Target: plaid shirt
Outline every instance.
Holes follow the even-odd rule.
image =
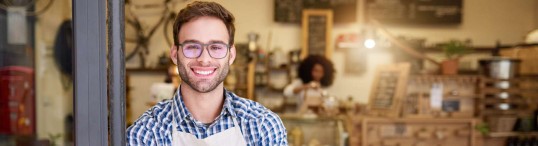
[[[175,119],[179,126],[174,129],[179,131],[192,134],[199,139],[205,138],[235,126],[240,126],[241,131],[244,138],[249,146],[276,146],[287,145],[287,141],[286,130],[279,116],[256,102],[243,98],[239,97],[231,92],[225,90],[225,99],[221,113],[211,125],[207,125],[195,120],[184,104],[180,94],[175,94],[173,98],[159,103],[147,111],[131,126],[127,130],[127,145],[161,146],[163,145],[167,146],[172,144],[172,124],[171,120]],[[235,116],[238,125],[234,125],[232,120]]]

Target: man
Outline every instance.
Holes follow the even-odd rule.
[[[262,146],[287,145],[286,131],[281,120],[277,115],[258,103],[239,97],[223,88],[223,82],[236,56],[236,50],[233,44],[234,32],[234,16],[219,4],[212,2],[193,2],[179,12],[174,24],[173,36],[175,45],[171,47],[170,52],[171,60],[177,65],[182,82],[173,98],[159,103],[143,114],[132,126],[127,129],[127,137],[128,145],[183,145],[187,146],[202,145],[220,145],[225,146],[237,145]]]

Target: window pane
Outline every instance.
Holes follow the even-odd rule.
[[[71,0],[19,0],[17,1],[0,1],[0,132],[0,145],[45,145],[49,144],[64,145],[72,145],[73,137],[73,82],[71,76],[72,60],[72,26],[70,21],[71,17]]]

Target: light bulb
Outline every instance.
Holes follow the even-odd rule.
[[[375,47],[376,46],[376,42],[372,39],[366,39],[364,42],[364,46],[369,49],[371,49]]]

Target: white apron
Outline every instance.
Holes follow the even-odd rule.
[[[180,132],[176,130],[177,124],[175,120],[172,120],[172,126],[173,124],[172,133],[172,145],[175,146],[220,146],[224,145],[229,146],[247,146],[246,142],[236,121],[234,117],[232,117],[233,122],[234,126],[218,133],[212,135],[203,139],[198,139],[193,135],[189,133]]]

